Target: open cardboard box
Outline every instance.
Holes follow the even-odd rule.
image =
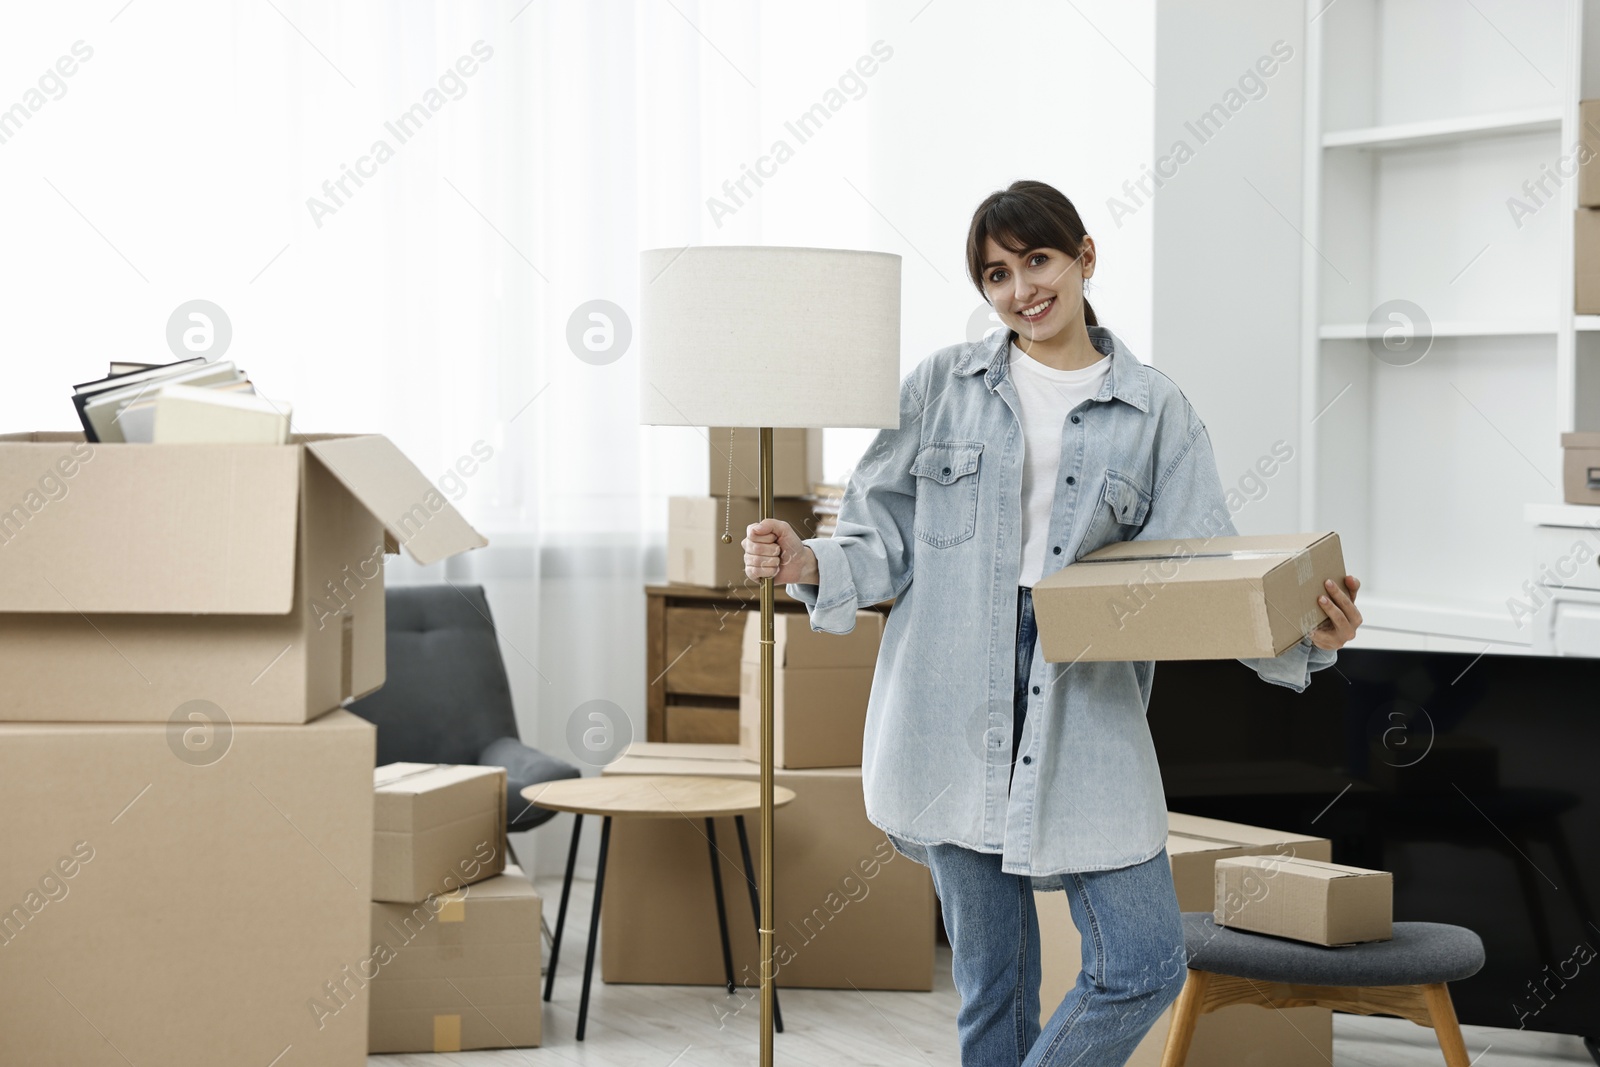
[[[9,683],[0,692],[0,720],[166,721],[189,701],[204,700],[233,722],[303,722],[380,687],[385,679],[384,554],[404,550],[423,565],[487,543],[403,454],[382,435],[297,435],[286,445],[88,444],[79,432],[0,434],[0,671]]]
[[[1338,534],[1326,532],[1119,542],[1100,548],[1045,578],[1034,586],[1033,600],[1044,659],[1048,662],[1262,658],[1280,656],[1328,617],[1317,602],[1326,578],[1343,584],[1345,572]]]

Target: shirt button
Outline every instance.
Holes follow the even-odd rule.
[[[1032,686],[1032,693],[1036,695],[1040,694],[1040,687],[1036,686]]]
[[[1071,485],[1075,484],[1075,476],[1068,475],[1065,480],[1066,484]]]
[[[1053,553],[1057,555],[1061,554],[1061,547],[1056,545],[1053,549]]]
[[[1025,764],[1031,764],[1031,756],[1024,756],[1022,762]]]
[[[945,467],[942,471],[943,476],[949,476],[951,472],[951,468]]]
[[[1071,417],[1071,421],[1075,424],[1079,423],[1081,421],[1081,417],[1075,414]]]

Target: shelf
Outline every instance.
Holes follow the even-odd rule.
[[[1600,315],[1586,315],[1580,314],[1575,316],[1575,329],[1579,331],[1593,331],[1600,330]]]
[[[1475,641],[1482,645],[1529,647],[1532,635],[1525,629],[1519,629],[1503,604],[1490,604],[1474,601],[1447,601],[1442,599],[1423,602],[1358,593],[1356,603],[1363,616],[1363,630],[1369,625],[1377,629],[1408,632],[1460,641]],[[1360,646],[1362,633],[1358,632],[1356,646]]]
[[[1579,505],[1563,503],[1547,504],[1539,504],[1529,503],[1524,506],[1524,519],[1531,524],[1567,527],[1600,528],[1600,505]]]
[[[1555,106],[1493,113],[1472,116],[1358,128],[1324,133],[1323,148],[1351,148],[1377,150],[1404,148],[1505,136],[1538,131],[1560,131],[1561,109]]]
[[[1556,328],[1547,320],[1443,320],[1431,324],[1432,337],[1545,336],[1555,336]],[[1367,323],[1332,323],[1319,326],[1319,337],[1324,340],[1357,340],[1383,337],[1384,327]],[[1600,329],[1600,316],[1593,316],[1598,322],[1591,328]]]

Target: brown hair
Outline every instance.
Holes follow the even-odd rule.
[[[986,241],[991,236],[1003,247],[1018,255],[1032,248],[1055,248],[1073,257],[1079,256],[1086,230],[1075,207],[1070,200],[1052,186],[1038,181],[1018,180],[1004,190],[991,193],[976,209],[969,230],[966,249],[969,276],[985,300],[989,301],[983,282],[983,266]],[[1083,303],[1086,326],[1098,326],[1097,317],[1086,298]]]

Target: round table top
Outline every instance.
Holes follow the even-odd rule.
[[[760,780],[700,776],[615,774],[553,781],[532,785],[520,791],[523,799],[546,809],[584,814],[646,818],[683,817],[698,818],[742,814],[761,810]],[[792,789],[774,784],[773,791],[774,808],[790,803],[796,797]]]

